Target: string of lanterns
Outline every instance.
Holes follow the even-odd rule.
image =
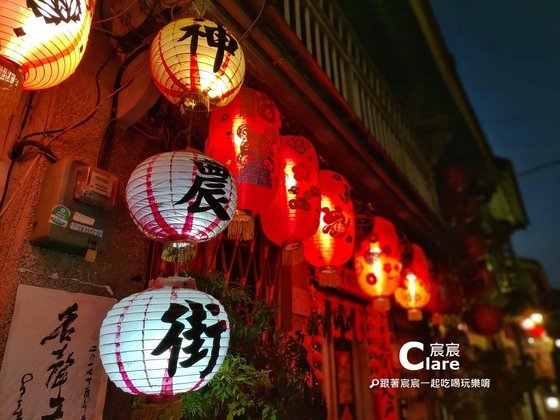
[[[193,256],[196,244],[217,237],[227,228],[229,239],[248,240],[254,239],[254,216],[259,215],[264,234],[275,244],[283,247],[284,265],[295,265],[304,261],[315,267],[315,276],[320,286],[337,287],[338,269],[353,259],[357,285],[373,300],[372,311],[385,318],[391,295],[408,313],[409,320],[420,320],[431,295],[429,262],[421,247],[414,243],[411,263],[405,264],[396,230],[390,221],[376,215],[370,218],[371,231],[356,240],[356,220],[350,186],[343,176],[332,170],[319,170],[317,154],[309,140],[299,135],[280,136],[281,117],[275,103],[259,90],[242,86],[245,70],[243,51],[235,38],[223,26],[204,19],[181,19],[169,24],[159,31],[152,42],[150,66],[154,82],[164,97],[183,111],[211,111],[205,154],[189,151],[161,153],[145,160],[131,173],[126,190],[127,205],[133,221],[148,238],[164,243],[162,257],[164,261],[184,262]],[[108,314],[101,329],[100,352],[104,367],[111,380],[124,391],[134,394],[166,396],[198,390],[208,382],[218,370],[227,352],[230,331],[227,315],[218,300],[204,293],[171,281],[171,285],[146,290],[123,299]],[[318,378],[322,379],[322,338],[317,334],[312,338],[313,350],[309,357]],[[319,312],[315,301],[312,311]]]

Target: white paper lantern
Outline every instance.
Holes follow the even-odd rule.
[[[220,368],[226,355],[229,343],[230,331],[227,314],[218,300],[201,290],[166,287],[150,289],[130,296],[120,301],[109,311],[101,327],[99,352],[104,368],[110,379],[123,391],[134,394],[167,396],[187,392],[196,391],[208,383]]]
[[[226,168],[216,161],[200,153],[194,152],[179,151],[163,153],[153,156],[142,162],[131,174],[126,189],[126,198],[129,211],[134,221],[143,233],[151,239],[171,243],[193,243],[209,241],[224,230],[231,220],[237,204],[237,190],[235,182]]]
[[[245,71],[245,61],[243,52],[237,41],[223,26],[202,18],[185,18],[170,23],[158,32],[151,45],[151,71],[155,84],[162,94],[172,103],[190,110],[200,109],[209,111],[227,104],[236,96],[243,83]]]

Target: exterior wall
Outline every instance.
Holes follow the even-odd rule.
[[[157,152],[155,144],[150,144],[144,139],[118,130],[113,149],[109,151],[108,170],[119,177],[119,188],[116,206],[107,213],[113,224],[108,250],[98,254],[95,263],[86,262],[83,258],[32,246],[29,241],[43,176],[50,163],[32,147],[27,147],[24,156],[14,165],[6,202],[10,202],[9,208],[0,218],[0,310],[1,317],[0,332],[0,357],[3,357],[18,285],[25,284],[69,291],[108,296],[106,289],[66,279],[73,279],[102,286],[108,285],[114,292],[114,298],[120,299],[144,288],[144,281],[131,281],[132,277],[139,275],[144,279],[147,259],[148,243],[134,225],[128,214],[124,197],[125,184],[130,173],[140,161]],[[106,36],[92,32],[85,56],[76,73],[60,86],[35,93],[24,134],[72,125],[90,113],[96,104],[95,74],[100,66],[114,50]],[[114,77],[119,65],[118,60],[114,58],[104,70],[100,80],[102,105],[94,117],[83,126],[70,130],[52,143],[52,149],[59,158],[71,158],[95,165],[98,149],[109,119],[111,101],[105,100],[112,90]],[[119,419],[129,418],[130,398],[109,383],[104,418]]]

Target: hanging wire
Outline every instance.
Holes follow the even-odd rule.
[[[543,163],[534,167],[517,173],[518,178],[534,174],[539,172],[545,169],[558,165],[560,165],[560,160],[553,160],[555,161],[551,161]]]
[[[252,31],[256,25],[259,21],[265,8],[267,1],[268,0],[263,0],[260,10],[257,16],[253,22],[249,27],[239,39],[238,41],[240,42],[244,40]]]
[[[95,24],[102,23],[106,22],[111,21],[123,15],[127,12],[138,3],[138,0],[135,0],[128,6],[117,14],[111,17],[103,19],[96,20],[91,23]]]

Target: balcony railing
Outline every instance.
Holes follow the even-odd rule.
[[[415,137],[383,79],[380,75],[337,4],[331,0],[283,0],[283,10],[284,18],[309,51],[340,93],[350,105],[375,139],[393,162],[402,172],[433,211],[439,214],[439,208],[432,170],[419,146],[419,142]]]

